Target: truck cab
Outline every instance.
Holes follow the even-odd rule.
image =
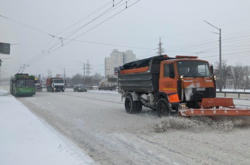
[[[177,94],[178,97],[177,100],[171,100],[171,97],[169,97],[169,102],[178,102],[182,103],[184,102],[188,104],[186,105],[195,109],[197,102],[201,102],[202,98],[212,98],[216,97],[215,84],[215,80],[208,62],[203,60],[199,60],[194,57],[189,58],[185,56],[177,56],[177,58],[173,60],[169,60],[161,61],[160,67],[159,90],[160,92],[164,92],[168,95]]]
[[[47,91],[49,92],[60,91],[64,92],[65,88],[65,83],[66,83],[64,79],[60,78],[56,78],[58,77],[54,78],[48,78],[46,81]]]

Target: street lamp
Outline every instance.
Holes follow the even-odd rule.
[[[221,60],[222,62],[221,58],[222,60],[221,55],[221,28],[217,28],[217,27],[204,20],[204,22],[205,22],[211,26],[217,29],[218,31],[219,29],[219,33],[215,33],[215,34],[219,34],[219,77],[220,75],[219,84],[219,90],[221,93],[222,89],[221,86],[222,88],[222,80],[221,65]]]

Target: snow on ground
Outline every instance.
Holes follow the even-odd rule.
[[[57,164],[64,165],[77,165],[94,164],[93,160],[79,149],[77,146],[54,130],[54,129],[47,124],[41,119],[37,117],[26,108],[23,104],[16,100],[16,98],[6,92],[6,90],[0,89],[0,165],[14,165],[18,164],[25,165],[40,165],[53,165]]]

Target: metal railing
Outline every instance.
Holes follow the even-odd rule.
[[[220,94],[224,94],[224,96],[225,98],[227,94],[234,94],[238,95],[238,97],[239,99],[241,94],[249,95],[250,98],[250,92],[222,92],[224,91],[220,92],[218,91],[215,93]]]

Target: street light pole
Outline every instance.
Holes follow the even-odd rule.
[[[218,31],[219,29],[219,78],[220,76],[219,83],[219,90],[221,93],[222,89],[222,72],[221,74],[222,70],[221,63],[222,62],[221,51],[221,28],[217,28],[217,27],[204,20],[204,22],[205,22],[211,26],[217,29]],[[217,32],[216,34],[218,34]]]

